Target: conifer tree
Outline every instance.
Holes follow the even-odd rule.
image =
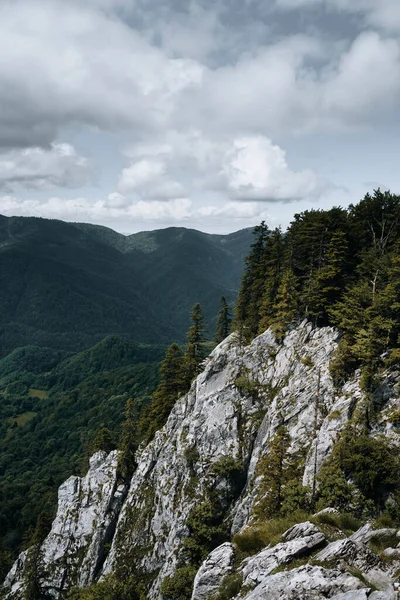
[[[120,450],[120,455],[118,469],[120,474],[124,481],[128,481],[136,467],[135,455],[139,444],[139,435],[138,430],[139,412],[136,404],[132,399],[128,399],[126,403],[124,416],[126,416],[122,424],[122,429],[119,448]]]
[[[192,381],[201,371],[201,366],[203,361],[207,354],[205,343],[205,325],[203,312],[200,304],[198,302],[193,308],[191,315],[191,319],[192,323],[187,334],[188,341],[186,347],[183,360],[184,378],[186,387],[189,388]]]
[[[286,332],[288,326],[294,322],[298,316],[298,302],[297,281],[292,269],[287,269],[282,276],[282,280],[277,292],[275,308],[275,319],[271,326],[278,340],[282,340]]]
[[[240,338],[249,341],[257,334],[259,326],[259,312],[262,299],[262,294],[265,283],[265,244],[270,232],[264,221],[259,226],[255,227],[253,233],[256,237],[255,241],[251,246],[250,252],[245,264],[245,270],[236,306],[235,325],[239,332]]]
[[[290,436],[285,426],[280,426],[277,430],[268,447],[268,454],[259,461],[258,472],[262,477],[258,500],[255,511],[258,516],[269,519],[275,516],[280,512],[284,498],[283,491],[284,486],[290,475],[286,466],[288,451],[290,444]]]
[[[283,266],[283,257],[284,249],[282,231],[277,227],[267,239],[265,245],[265,281],[260,305],[259,316],[260,319],[258,328],[258,332],[261,333],[267,329],[274,320],[275,312],[275,304],[276,296],[281,280],[281,274]]]
[[[152,396],[152,400],[148,408],[143,411],[140,420],[139,428],[140,432],[140,437],[147,442],[152,439],[156,431],[164,425],[178,397],[187,390],[184,368],[182,351],[175,342],[168,349],[164,359],[161,364],[160,370],[161,380],[156,390]]]
[[[225,297],[222,295],[220,303],[220,310],[218,314],[217,321],[217,325],[215,337],[215,340],[217,344],[221,343],[229,334],[230,330],[231,318],[230,309]]]
[[[101,450],[108,453],[115,449],[116,449],[116,444],[112,434],[108,428],[102,427],[97,433],[94,440],[93,445],[92,452],[96,452]]]

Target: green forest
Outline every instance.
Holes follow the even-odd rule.
[[[288,328],[303,318],[308,319],[316,326],[331,325],[338,327],[343,334],[339,351],[332,366],[332,373],[336,382],[341,384],[357,367],[362,367],[365,387],[373,385],[373,375],[379,366],[397,362],[400,356],[399,344],[400,322],[400,196],[378,190],[355,205],[350,205],[347,209],[313,210],[296,215],[285,233],[278,229],[270,231],[264,223],[255,228],[255,239],[248,257],[236,309],[236,327],[245,343],[269,327],[275,332],[277,339],[281,340]]]

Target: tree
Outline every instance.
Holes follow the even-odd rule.
[[[104,451],[108,453],[115,449],[116,449],[116,444],[114,439],[109,429],[103,426],[97,433],[94,440],[92,450],[93,452]]]
[[[263,221],[260,225],[255,227],[253,233],[256,238],[251,247],[249,255],[246,259],[245,268],[241,286],[239,293],[236,307],[235,324],[240,334],[240,338],[249,341],[257,334],[259,325],[259,312],[263,289],[265,282],[265,245],[270,233],[267,225]]]
[[[130,479],[136,466],[135,456],[139,443],[138,424],[139,418],[139,414],[137,406],[133,400],[129,399],[126,404],[125,411],[125,419],[122,424],[122,431],[120,441],[120,445],[119,472],[122,478],[126,481]]]
[[[298,316],[298,302],[297,281],[292,269],[287,269],[282,276],[282,280],[277,292],[275,308],[275,318],[271,325],[271,327],[275,333],[278,340],[282,340],[286,332],[288,326],[294,322]]]
[[[215,337],[215,340],[217,344],[221,343],[229,334],[230,330],[231,318],[230,309],[224,296],[223,296],[220,303],[221,305],[217,320],[217,325]]]
[[[207,354],[205,346],[205,329],[204,316],[201,306],[198,302],[193,308],[191,315],[191,319],[192,323],[187,334],[188,341],[186,347],[183,359],[184,378],[186,387],[189,388],[192,381],[201,371],[201,366],[203,361]]]
[[[168,348],[164,359],[161,364],[160,371],[161,378],[158,387],[152,396],[152,400],[149,406],[142,413],[140,418],[139,429],[141,438],[148,442],[154,437],[155,432],[161,428],[165,423],[178,397],[187,390],[183,361],[182,351],[178,345],[175,343]]]
[[[289,476],[288,470],[286,464],[290,442],[290,436],[285,426],[280,426],[277,430],[269,445],[267,455],[259,461],[258,470],[258,474],[262,476],[262,481],[258,495],[258,501],[256,505],[255,511],[258,516],[269,519],[275,516],[280,512],[284,498],[283,490],[285,484],[288,480]]]
[[[260,304],[259,315],[260,319],[258,329],[260,334],[269,327],[273,321],[275,316],[275,305],[277,292],[280,284],[283,266],[284,242],[281,230],[277,227],[266,240],[265,245],[265,280]]]

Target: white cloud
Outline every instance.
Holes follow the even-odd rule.
[[[57,187],[75,188],[83,186],[91,181],[93,174],[92,167],[87,159],[78,155],[73,146],[65,143],[59,144],[53,143],[50,148],[46,149],[35,147],[21,150],[17,149],[0,153],[0,188],[10,191],[20,188],[31,188],[47,190]]]
[[[191,193],[196,194],[204,192],[219,193],[229,198],[243,201],[258,200],[268,202],[282,201],[289,202],[306,198],[318,199],[330,185],[321,179],[311,170],[296,172],[289,168],[284,151],[265,136],[252,136],[236,138],[214,139],[207,137],[197,130],[193,130],[183,134],[171,131],[164,144],[156,142],[153,147],[149,145],[130,150],[131,154],[136,154],[137,161],[122,171],[118,184],[118,192],[125,194],[134,192],[143,198],[171,199],[182,196],[182,190],[177,180],[185,176],[190,182]],[[139,150],[143,152],[142,157],[138,157]]]
[[[117,187],[118,191],[123,194],[130,194],[134,193],[143,198],[163,200],[175,199],[184,195],[184,190],[181,184],[169,178],[166,163],[160,160],[152,159],[142,159],[125,168],[120,175]]]
[[[235,140],[233,148],[228,154],[223,170],[230,193],[239,200],[290,201],[306,198],[317,198],[329,187],[325,182],[319,181],[316,175],[311,170],[299,172],[290,171],[287,163],[285,153],[281,148],[273,144],[269,139],[260,136],[251,138],[243,138]]]
[[[104,223],[115,222],[123,222],[132,224],[136,221],[153,221],[172,220],[181,221],[189,217],[192,204],[189,199],[183,198],[172,200],[168,202],[156,201],[147,201],[140,200],[134,203],[122,202],[118,205],[116,194],[112,194],[105,200],[99,200],[93,201],[86,198],[78,198],[64,199],[56,197],[52,197],[45,201],[21,199],[15,196],[6,196],[0,197],[0,210],[4,215],[39,216],[49,218],[58,218],[75,221],[84,220],[90,222],[100,222]]]

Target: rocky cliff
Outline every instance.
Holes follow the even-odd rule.
[[[357,374],[340,389],[333,387],[329,366],[338,342],[338,332],[331,328],[314,329],[304,321],[278,344],[270,330],[259,336],[248,346],[242,346],[234,333],[217,347],[206,361],[204,369],[185,396],[178,400],[165,426],[137,456],[138,465],[128,489],[119,484],[117,477],[117,453],[94,455],[86,478],[71,477],[60,489],[58,512],[51,531],[42,544],[22,554],[14,565],[4,584],[6,599],[21,599],[34,562],[35,575],[44,596],[61,600],[69,588],[87,586],[97,578],[116,572],[121,578],[128,572],[147,581],[149,599],[162,598],[162,582],[185,564],[188,556],[198,555],[201,535],[195,530],[195,522],[209,522],[215,537],[203,536],[217,546],[202,565],[195,578],[193,600],[206,600],[217,593],[219,586],[226,587],[229,578],[237,587],[228,598],[240,593],[248,600],[273,599],[372,598],[394,598],[400,550],[388,548],[385,561],[370,550],[368,533],[353,541],[344,530],[327,525],[327,518],[317,517],[285,532],[282,537],[247,558],[231,542],[233,535],[251,529],[262,479],[259,470],[260,459],[268,455],[271,441],[279,428],[284,425],[290,437],[289,454],[305,456],[301,466],[302,483],[311,491],[316,485],[316,476],[340,434],[356,410],[361,410],[366,400]],[[371,436],[386,435],[396,446],[400,439],[391,415],[400,408],[398,377],[392,370],[381,384],[379,411],[374,420]],[[338,539],[332,541],[332,530]]]

